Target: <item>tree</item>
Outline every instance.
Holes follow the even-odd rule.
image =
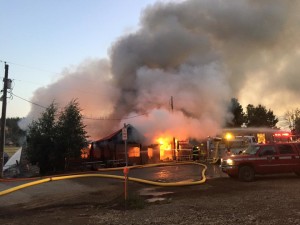
[[[246,122],[246,119],[245,114],[241,105],[236,98],[232,98],[231,101],[230,107],[229,108],[229,112],[232,113],[233,117],[232,120],[227,122],[226,127],[241,127],[242,124]]]
[[[87,134],[85,130],[85,126],[82,121],[82,116],[80,112],[79,104],[76,100],[72,100],[65,108],[63,112],[60,114],[57,126],[58,130],[58,137],[60,145],[58,146],[59,150],[59,157],[64,157],[65,161],[65,167],[68,167],[68,163],[70,159],[75,159],[80,158],[82,149],[88,146],[87,138],[88,138]]]
[[[300,135],[300,118],[297,118],[295,121],[295,126],[294,131],[296,135]]]
[[[37,163],[40,168],[40,174],[43,175],[49,172],[53,172],[58,170],[62,170],[66,168],[66,163],[71,159],[80,159],[81,153],[81,149],[87,146],[87,137],[85,127],[82,122],[82,116],[79,109],[78,104],[74,99],[65,107],[64,111],[60,112],[57,120],[57,108],[54,103],[49,106],[38,120],[31,123],[28,130],[27,141],[28,141],[27,150],[28,158],[32,164],[36,164]]]
[[[38,164],[40,170],[40,174],[43,175],[49,171],[54,169],[53,163],[55,159],[55,155],[53,153],[54,148],[55,150],[56,131],[55,116],[57,111],[57,107],[52,103],[45,111],[37,121],[33,121],[29,126],[27,137],[27,153],[29,161],[34,164]]]
[[[299,120],[300,120],[300,109],[296,108],[295,110],[291,110],[286,112],[284,117],[286,122],[287,122],[290,129],[295,131],[297,130],[299,132],[300,130],[298,126],[298,129],[296,129],[296,122]]]
[[[265,106],[263,106],[260,104],[256,107],[255,108],[252,104],[248,104],[247,109],[246,107],[247,112],[246,114],[247,120],[247,124],[246,122],[247,127],[267,127],[274,128],[276,125],[278,121],[278,118],[274,115],[272,110],[267,110]]]

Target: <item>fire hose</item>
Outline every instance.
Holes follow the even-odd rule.
[[[170,163],[163,163],[155,164],[139,165],[127,167],[130,169],[143,168],[162,166],[180,165],[193,164],[199,165],[204,167],[201,174],[201,180],[195,181],[186,181],[172,182],[166,183],[153,181],[142,179],[131,177],[126,178],[130,181],[132,181],[147,184],[158,186],[167,187],[188,186],[193,185],[197,185],[205,183],[206,179],[205,173],[208,167],[204,164],[195,162],[174,162]],[[52,181],[56,181],[70,179],[81,178],[86,177],[90,177],[109,178],[125,180],[125,176],[114,175],[108,174],[76,174],[74,175],[69,175],[50,177],[41,179],[17,186],[1,191],[0,192],[0,196],[1,196],[32,186]],[[123,170],[125,167],[121,167],[117,168],[98,169],[98,171],[104,171]]]

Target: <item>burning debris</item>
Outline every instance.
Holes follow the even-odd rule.
[[[148,143],[154,143],[159,132],[171,134],[165,137],[175,137],[181,140],[188,138],[202,138],[209,135],[214,136],[230,116],[227,112],[227,107],[232,97],[237,97],[242,104],[253,104],[262,103],[269,107],[276,106],[280,112],[288,106],[284,97],[293,98],[299,94],[298,84],[299,32],[299,1],[284,2],[279,0],[256,1],[244,0],[228,1],[210,0],[189,0],[180,2],[157,3],[146,8],[142,15],[140,30],[120,38],[112,45],[109,59],[87,60],[76,68],[63,71],[60,79],[48,86],[38,89],[31,100],[42,105],[49,104],[54,100],[63,106],[76,97],[85,117],[96,118],[102,117],[102,120],[85,120],[89,135],[94,139],[103,137],[122,126],[124,121],[115,119],[124,119],[139,115],[145,115],[127,120],[146,136]],[[37,118],[39,108],[33,106],[27,118]],[[172,106],[168,103],[173,95]],[[165,146],[165,155],[170,146]],[[268,98],[255,98],[268,95]],[[277,91],[278,86],[282,87],[280,92]],[[83,92],[83,82],[86,88]]]

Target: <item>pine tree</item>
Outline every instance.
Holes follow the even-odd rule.
[[[55,117],[57,109],[53,102],[45,111],[37,121],[33,121],[29,126],[27,137],[27,154],[29,159],[33,164],[37,164],[40,169],[40,174],[43,175],[54,168],[52,163],[55,159],[55,155],[53,153],[53,149],[55,148],[56,130]]]
[[[250,104],[247,107],[247,127],[265,127],[274,128],[276,125],[278,121],[278,119],[274,114],[272,110],[267,110],[266,107],[260,104],[256,107]]]
[[[72,100],[65,108],[61,113],[59,117],[57,126],[58,130],[58,135],[59,145],[58,147],[60,151],[58,157],[64,157],[65,161],[65,168],[67,168],[69,163],[70,159],[76,159],[80,158],[81,154],[81,150],[88,145],[87,138],[88,138],[87,134],[85,130],[85,126],[83,123],[78,102],[76,100]]]
[[[229,111],[233,116],[233,118],[229,121],[227,122],[226,127],[241,127],[242,124],[246,122],[245,114],[241,105],[236,98],[232,98],[231,101],[230,108],[229,106]]]
[[[43,175],[51,172],[60,171],[66,169],[70,160],[72,159],[76,160],[81,158],[81,150],[88,145],[87,138],[87,134],[85,130],[85,126],[82,121],[82,116],[80,112],[79,106],[76,100],[72,100],[59,114],[58,120],[57,118],[57,108],[54,103],[49,106],[38,120],[31,123],[28,130],[27,141],[28,142],[27,151],[28,158],[32,164],[37,164],[40,168],[40,174]]]

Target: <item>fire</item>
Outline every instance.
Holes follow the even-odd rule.
[[[140,157],[140,148],[138,147],[129,147],[128,150],[128,157]]]
[[[89,157],[90,149],[88,148],[83,148],[85,149],[81,149],[81,158],[83,159],[87,159]]]
[[[148,148],[148,155],[149,159],[158,159],[162,161],[166,161],[173,160],[177,159],[180,155],[180,157],[184,154],[190,154],[191,150],[191,148],[189,148],[189,143],[188,139],[181,139],[184,141],[180,141],[176,138],[171,135],[165,134],[163,134],[153,139],[153,143],[155,143],[155,145],[150,148]],[[179,151],[180,149],[180,153],[179,155]]]
[[[158,144],[159,142],[160,148],[161,149],[166,150],[170,150],[171,148],[171,140],[173,139],[166,137],[161,137],[157,139]]]
[[[82,159],[86,159],[89,158],[90,154],[91,144],[89,144],[89,146],[85,148],[81,149],[81,157]]]
[[[174,151],[172,151],[172,144],[173,138],[171,137],[160,137],[156,139],[156,143],[160,144],[159,145],[160,153],[160,160],[169,160],[173,159],[173,155]]]

